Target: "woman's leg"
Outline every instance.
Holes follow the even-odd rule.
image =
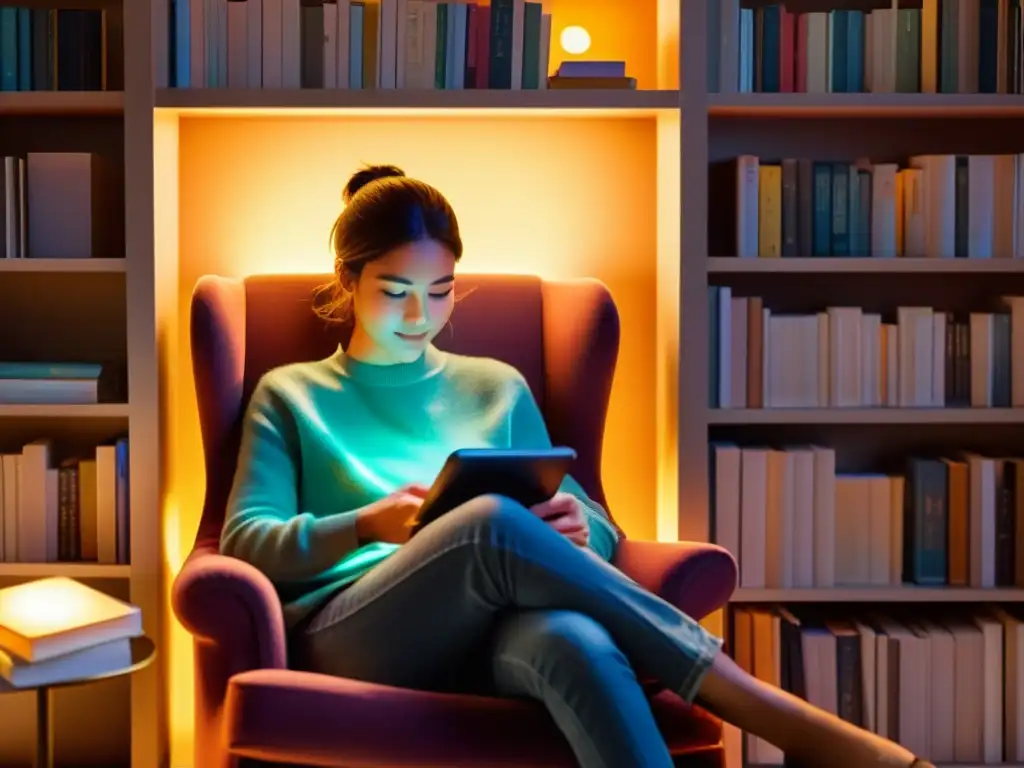
[[[672,760],[651,712],[648,700],[629,662],[604,627],[584,614],[562,610],[513,611],[500,621],[490,650],[492,679],[498,694],[509,697],[526,696],[542,702],[569,743],[581,768],[672,768]]]
[[[499,615],[508,609],[563,609],[585,614],[606,628],[628,659],[690,702],[696,698],[721,717],[774,744],[800,762],[834,768],[877,766],[907,768],[913,757],[901,747],[871,735],[743,673],[720,651],[721,641],[666,602],[648,592],[588,550],[577,547],[519,505],[499,497],[479,497],[429,525],[401,549],[331,601],[295,640],[296,649],[309,667],[326,673],[402,686],[431,688],[442,685],[485,638]]]

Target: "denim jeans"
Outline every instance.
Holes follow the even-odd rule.
[[[519,505],[502,497],[475,498],[426,527],[392,556],[332,598],[296,630],[289,641],[295,666],[322,673],[420,690],[466,690],[542,701],[583,768],[659,768],[673,765],[634,670],[638,667],[691,702],[721,645],[721,641],[671,605],[647,591],[589,550],[577,546]]]

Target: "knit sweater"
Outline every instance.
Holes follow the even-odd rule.
[[[514,368],[497,360],[446,353],[431,346],[416,362],[386,366],[370,364],[350,358],[340,349],[326,360],[282,366],[267,373],[258,384],[245,414],[239,459],[220,541],[221,552],[252,564],[272,581],[283,604],[286,626],[291,628],[333,592],[351,583],[394,553],[401,545],[357,540],[356,512],[407,483],[431,484],[453,449],[477,447],[535,449],[552,445],[544,421],[524,377]],[[612,558],[618,537],[605,512],[570,475],[560,488],[581,500],[591,529],[589,547],[606,560]]]

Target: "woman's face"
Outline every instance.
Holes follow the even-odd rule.
[[[454,305],[454,274],[456,261],[452,253],[443,245],[433,240],[424,240],[405,245],[390,252],[383,257],[365,265],[353,289],[353,306],[355,326],[349,352],[363,361],[378,364],[395,364],[415,361],[448,322]]]

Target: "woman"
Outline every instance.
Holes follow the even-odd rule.
[[[502,497],[478,497],[437,520],[410,539],[408,525],[445,458],[454,448],[476,446],[533,448],[551,445],[544,421],[523,377],[506,363],[443,353],[431,344],[453,313],[455,268],[463,251],[455,214],[439,191],[391,166],[375,166],[356,172],[343,191],[345,206],[332,231],[336,278],[325,316],[351,312],[354,326],[349,346],[322,361],[290,365],[271,371],[259,382],[246,415],[240,458],[221,539],[221,552],[253,563],[271,579],[282,597],[294,665],[318,672],[409,688],[449,689],[465,683],[498,695],[536,698],[545,705],[582,766],[589,768],[659,768],[673,765],[632,667],[641,666],[682,697],[773,743],[799,764],[844,768],[928,766],[901,747],[850,725],[744,673],[721,651],[721,641],[672,606],[642,589],[611,565],[618,537],[604,511],[569,477],[555,497],[528,510]]]

